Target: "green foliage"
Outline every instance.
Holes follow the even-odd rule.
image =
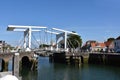
[[[2,48],[3,52],[14,49],[15,48],[10,45],[8,44],[3,44]]]
[[[42,44],[38,47],[40,48],[49,47],[51,45],[43,44]]]
[[[114,41],[116,39],[114,38],[108,38],[107,41]]]
[[[72,43],[68,45],[72,46],[70,47],[73,48],[81,47],[82,43],[82,41],[81,36],[72,34],[69,34],[68,37],[68,42]],[[75,33],[74,30],[73,32]]]

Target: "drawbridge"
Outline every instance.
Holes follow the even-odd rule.
[[[8,25],[7,30],[8,31],[15,31],[23,33],[23,39],[21,41],[19,48],[18,47],[17,51],[21,50],[24,51],[36,51],[40,52],[44,51],[42,52],[57,51],[63,51],[67,52],[69,48],[68,45],[68,44],[72,43],[67,40],[69,34],[71,34],[78,35],[78,34],[71,31],[69,31],[61,29],[55,28],[51,28],[49,29],[48,27],[40,26],[28,26],[12,25]],[[61,46],[61,43],[64,44],[62,48]],[[36,34],[33,33],[38,33],[37,37]],[[36,46],[37,44],[37,48]],[[33,47],[34,46],[36,47]]]

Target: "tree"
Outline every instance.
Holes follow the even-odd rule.
[[[11,44],[4,43],[2,49],[3,47],[3,52],[14,49],[15,48],[10,45]]]
[[[69,46],[72,48],[74,48],[81,47],[82,43],[82,41],[81,36],[72,34],[69,34],[68,37],[67,41],[69,42]],[[71,31],[75,33],[77,32],[73,31]]]
[[[41,48],[43,48],[51,46],[46,44],[42,44],[38,47]]]
[[[116,39],[114,38],[108,38],[107,41],[109,42],[110,41],[114,41]]]

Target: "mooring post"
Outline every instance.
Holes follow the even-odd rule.
[[[15,53],[13,61],[13,75],[17,77],[18,79],[19,77],[19,53]]]

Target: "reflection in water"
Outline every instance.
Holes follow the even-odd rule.
[[[2,72],[5,67],[4,64],[5,66],[5,61],[4,60],[0,58],[0,71]],[[12,59],[12,57],[8,62],[8,67],[7,65],[8,71],[12,71],[12,61],[13,63]]]
[[[49,63],[49,59],[46,57],[39,57],[38,66],[38,71],[32,71],[25,69],[24,68],[21,72],[21,74],[23,78],[23,80],[120,80],[120,68],[118,67],[113,67],[98,65],[81,65],[80,67],[76,66],[61,64]]]
[[[12,66],[13,68],[12,64],[13,62],[11,58],[8,63],[8,71],[12,71]]]
[[[40,80],[38,79],[37,78],[37,72],[35,71],[30,71],[30,69],[24,68],[24,70],[23,68],[21,72],[22,78],[22,80]]]

